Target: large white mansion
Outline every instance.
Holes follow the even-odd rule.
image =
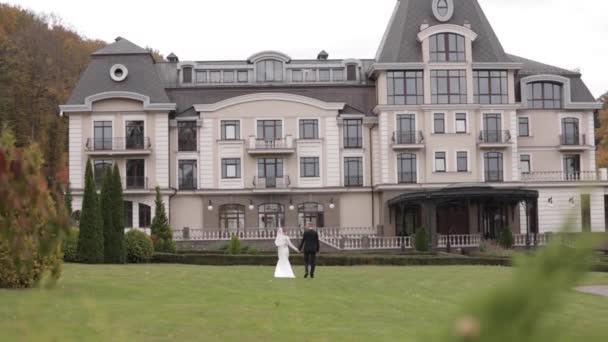
[[[448,234],[471,235],[494,238],[507,226],[517,234],[557,231],[568,216],[574,217],[578,230],[605,231],[608,179],[605,170],[596,170],[595,152],[594,113],[600,108],[578,73],[505,53],[477,0],[400,0],[397,4],[374,59],[331,59],[324,50],[315,59],[295,59],[278,51],[262,51],[240,61],[185,61],[170,53],[166,62],[155,62],[148,51],[122,38],[92,54],[90,63],[60,113],[69,116],[69,170],[75,210],[81,207],[86,162],[91,159],[96,177],[116,162],[123,176],[126,224],[130,227],[149,227],[154,211],[154,187],[161,187],[173,229],[242,231],[284,227],[301,227],[311,222],[320,227],[367,227],[382,236],[410,235],[423,225],[436,237]]]

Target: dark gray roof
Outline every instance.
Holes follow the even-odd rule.
[[[94,55],[85,71],[82,74],[76,86],[66,104],[83,104],[85,98],[91,95],[103,92],[112,91],[128,91],[142,94],[150,97],[151,103],[169,103],[169,99],[163,87],[153,60],[149,54],[145,55]],[[128,69],[128,77],[123,82],[116,82],[111,79],[110,74],[110,68],[116,64],[122,64]]]
[[[128,40],[121,37],[118,37],[114,43],[109,44],[103,48],[92,53],[92,55],[118,55],[141,54],[145,54],[150,55],[150,52],[143,48],[133,43]]]
[[[417,40],[417,36],[420,31],[420,25],[425,22],[432,26],[442,24],[434,16],[432,10],[432,0],[399,0],[393,21],[387,29],[385,40],[380,48],[380,53],[376,62],[383,63],[405,63],[422,62],[422,54],[420,44]],[[477,0],[454,0],[454,15],[448,23],[462,26],[467,20],[471,25],[471,29],[479,35],[473,44],[473,61],[478,62],[510,62],[500,42],[487,19]]]
[[[197,114],[191,109],[194,104],[210,104],[238,96],[256,93],[269,93],[267,92],[285,93],[305,96],[327,102],[343,102],[347,104],[346,108],[349,113],[364,113],[369,116],[373,116],[373,109],[376,104],[376,93],[374,85],[368,86],[304,86],[296,87],[292,86],[288,87],[255,87],[197,88],[178,88],[166,89],[172,104],[176,102],[178,116],[192,116]]]
[[[581,73],[577,71],[568,70],[521,57],[509,54],[509,56],[513,62],[522,63],[522,68],[518,73],[516,80],[518,83],[521,78],[528,76],[545,74],[543,75],[557,75],[569,78],[570,80],[571,94],[571,102],[596,102],[596,100],[581,78]]]

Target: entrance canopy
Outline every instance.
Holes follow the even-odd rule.
[[[464,185],[460,184],[456,186],[449,186],[442,189],[434,190],[429,190],[402,194],[392,199],[388,203],[389,207],[399,207],[403,205],[418,203],[422,201],[429,201],[437,203],[447,202],[470,199],[490,199],[496,201],[510,202],[531,201],[535,201],[539,198],[538,191],[519,188],[496,188],[485,185]]]

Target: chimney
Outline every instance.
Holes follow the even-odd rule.
[[[115,38],[115,42],[117,42],[124,39],[123,37],[119,36]]]
[[[179,62],[179,58],[172,52],[167,56],[167,60],[172,63],[176,63]]]
[[[329,54],[324,50],[323,50],[318,54],[317,59],[318,60],[328,60]]]

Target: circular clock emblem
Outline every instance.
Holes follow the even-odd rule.
[[[128,74],[128,70],[124,65],[120,64],[116,64],[111,67],[110,71],[110,75],[113,80],[117,82],[121,82],[121,81],[125,80]]]

